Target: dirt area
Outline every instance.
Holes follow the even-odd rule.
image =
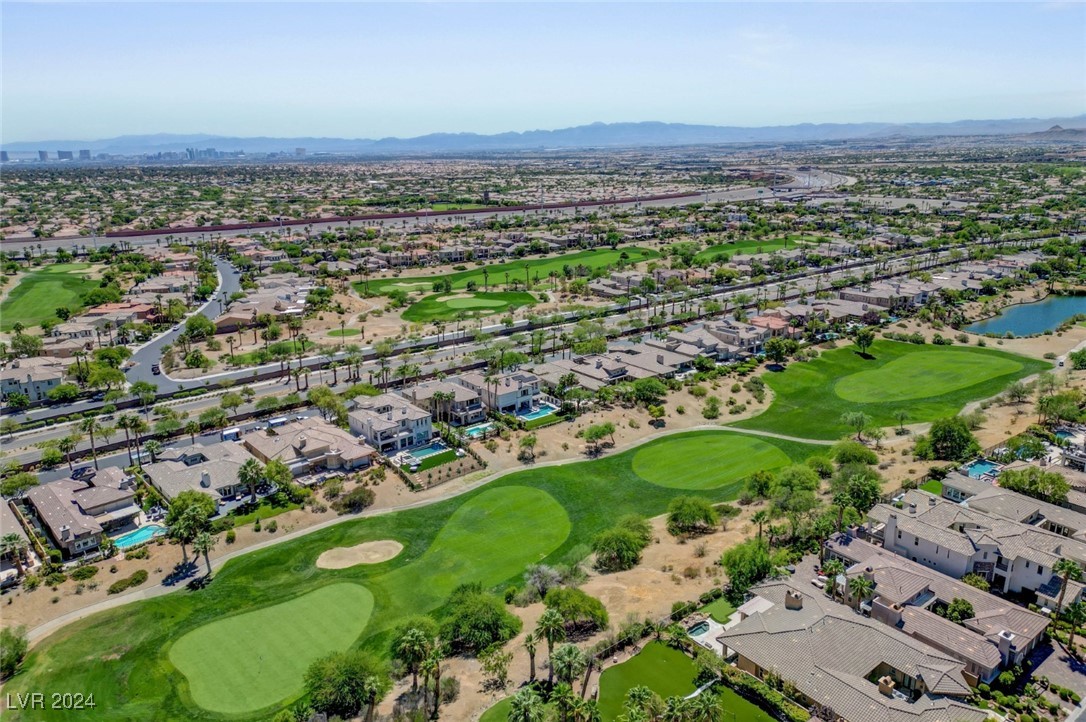
[[[752,535],[756,529],[748,520],[761,506],[752,505],[743,509],[742,515],[728,522],[728,528],[684,543],[666,533],[664,516],[652,519],[655,541],[646,548],[641,563],[631,570],[608,574],[591,571],[581,589],[604,602],[610,618],[610,629],[576,641],[579,646],[587,647],[615,631],[629,619],[662,619],[670,614],[672,603],[678,600],[696,600],[699,595],[726,582],[723,569],[716,564],[724,550]],[[456,676],[462,684],[457,701],[443,707],[443,715],[460,720],[476,720],[488,708],[512,692],[529,677],[529,658],[523,644],[524,637],[532,631],[545,608],[541,602],[524,607],[509,607],[523,622],[523,631],[504,648],[514,655],[509,668],[509,685],[504,689],[483,689],[480,665],[475,658],[455,657],[446,661],[442,676]],[[381,707],[382,713],[391,713],[396,697],[410,689],[410,678],[399,681]],[[536,675],[546,677],[546,645],[539,644],[536,653]],[[628,660],[634,652],[628,651],[605,661],[604,668]],[[598,686],[598,674],[594,674],[588,688],[589,697],[593,696]]]
[[[383,540],[362,543],[351,547],[337,547],[323,552],[316,561],[316,567],[323,569],[343,569],[362,564],[375,564],[395,558],[403,549],[403,544],[393,540]]]

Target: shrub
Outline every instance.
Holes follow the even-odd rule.
[[[107,591],[110,594],[116,594],[144,583],[149,577],[147,570],[138,570],[130,576],[126,578],[120,579],[111,584]]]
[[[462,585],[453,590],[447,603],[448,613],[441,627],[441,635],[448,643],[452,651],[476,653],[496,643],[504,643],[519,633],[522,625],[520,619],[508,612],[500,598],[483,590],[479,583]]]
[[[572,625],[582,631],[592,631],[598,629],[605,629],[608,624],[608,614],[601,601],[579,589],[566,587],[558,587],[549,590],[544,601],[546,606],[559,612],[568,625]]]
[[[274,533],[278,530],[277,520],[273,520],[269,521],[267,525],[267,531],[270,533]]]
[[[70,574],[70,576],[73,580],[80,581],[84,581],[94,577],[98,570],[96,566],[90,565],[75,568]]]
[[[878,463],[878,458],[876,453],[859,442],[854,440],[843,440],[833,445],[831,449],[831,456],[838,464],[843,465],[853,463],[858,463],[870,465],[874,465]]]
[[[61,584],[67,580],[67,575],[59,571],[55,571],[46,576],[44,580],[47,586],[55,587]]]
[[[0,631],[0,680],[8,679],[18,671],[28,651],[28,643],[24,627],[7,627]]]
[[[141,547],[125,552],[125,559],[147,559],[150,555],[149,549],[146,545]]]
[[[232,544],[236,542],[236,532],[233,528],[227,531],[225,536],[225,540],[227,544]]]
[[[440,694],[442,703],[447,704],[454,702],[458,698],[460,691],[460,683],[458,678],[453,676],[442,677],[440,688]]]
[[[366,487],[358,487],[338,498],[331,506],[340,514],[358,513],[373,504],[375,497],[375,493],[370,489]]]

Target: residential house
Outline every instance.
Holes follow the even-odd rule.
[[[22,393],[32,402],[40,401],[47,398],[49,391],[63,383],[67,369],[67,364],[59,362],[55,359],[42,357],[16,358],[0,371],[0,395],[6,398],[9,394]]]
[[[482,403],[481,396],[478,392],[466,386],[451,380],[436,380],[422,382],[401,390],[402,395],[420,408],[429,409],[434,420],[444,420],[456,427],[469,425],[483,421],[486,416],[486,411]]]
[[[391,454],[428,443],[434,435],[430,411],[418,407],[399,395],[386,393],[372,397],[360,397],[353,402],[355,408],[348,413],[348,420],[351,432],[361,437],[371,446],[383,454]]]
[[[751,590],[758,603],[751,612],[716,638],[737,657],[737,668],[763,680],[771,674],[794,687],[796,699],[815,710],[815,718],[849,722],[984,722],[988,713],[970,706],[964,701],[972,693],[961,661],[890,626],[862,616],[819,591],[800,587],[800,582],[790,579],[764,583]]]
[[[305,419],[268,429],[263,433],[246,434],[243,438],[243,444],[252,455],[265,464],[274,459],[287,465],[295,477],[323,470],[337,470],[352,471],[369,467],[375,456],[375,450],[356,437],[318,417],[310,417]]]
[[[540,378],[533,373],[518,371],[499,374],[490,379],[478,372],[470,372],[457,377],[457,382],[479,393],[486,408],[497,412],[513,414],[527,412],[538,406],[538,398],[540,394]]]
[[[255,458],[240,444],[232,442],[219,442],[206,445],[200,445],[178,449],[167,449],[158,454],[156,463],[144,465],[144,472],[149,482],[168,502],[184,491],[191,490],[207,494],[217,501],[233,497],[243,490],[238,481],[238,473],[244,463]]]
[[[68,558],[92,552],[100,546],[103,534],[125,527],[139,519],[141,511],[135,500],[135,481],[121,470],[113,468],[105,468],[96,472],[90,480],[63,479],[32,487],[25,496],[54,544]]]

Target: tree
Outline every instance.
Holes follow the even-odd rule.
[[[974,607],[968,600],[960,598],[954,598],[945,610],[944,616],[951,621],[959,624],[966,620],[975,617]]]
[[[644,543],[632,532],[626,529],[613,528],[600,533],[593,539],[592,549],[596,556],[596,567],[602,571],[609,572],[619,571],[632,568],[640,561]]]
[[[544,598],[549,590],[561,584],[561,574],[551,566],[543,564],[533,564],[528,567],[525,572],[524,577],[526,584],[535,589],[540,599]]]
[[[3,535],[0,539],[0,556],[10,556],[16,565],[17,577],[22,577],[25,571],[23,565],[23,559],[25,552],[29,547],[29,542],[20,534],[15,532],[11,532]]]
[[[778,364],[783,364],[785,360],[799,350],[799,345],[796,340],[778,336],[768,339],[764,345],[764,350],[768,359]]]
[[[853,600],[855,608],[859,609],[860,604],[871,594],[874,589],[874,585],[873,581],[864,576],[857,576],[850,579],[848,583],[848,591],[850,596]]]
[[[752,515],[751,521],[757,525],[758,529],[757,539],[761,542],[763,531],[763,526],[772,520],[768,511],[763,509]]]
[[[63,383],[50,390],[47,395],[51,401],[59,403],[71,403],[77,400],[81,392],[78,385],[71,383]]]
[[[194,444],[195,440],[195,435],[200,432],[201,426],[199,422],[193,420],[187,422],[183,428],[184,432],[190,435],[190,442]]]
[[[353,650],[348,652],[337,652],[318,659],[311,664],[305,675],[305,688],[314,709],[330,716],[334,715],[345,718],[357,717],[363,708],[368,708],[367,718],[371,716],[376,706],[390,691],[391,683],[386,666],[377,658],[362,650]]]
[[[550,590],[544,600],[545,605],[550,609],[557,611],[566,624],[582,631],[590,631],[607,628],[609,618],[606,609],[600,600],[587,594],[583,590],[571,587],[559,587]]]
[[[128,393],[138,399],[145,414],[148,408],[156,399],[158,389],[157,385],[144,381],[137,381],[131,385]]]
[[[250,503],[255,505],[257,501],[257,487],[261,485],[264,481],[264,469],[256,459],[247,459],[239,468],[237,474],[238,481],[240,485],[249,489],[250,495]]]
[[[878,457],[876,453],[861,443],[851,439],[844,439],[831,446],[830,456],[840,465],[856,464],[873,465],[878,464]]]
[[[932,423],[928,436],[932,458],[943,460],[958,461],[964,460],[978,453],[980,448],[976,439],[963,418],[955,416],[938,419]]]
[[[244,403],[244,400],[240,394],[235,392],[227,392],[220,400],[220,406],[221,408],[229,411],[231,415],[236,414],[237,409]]]
[[[904,434],[905,430],[904,425],[905,421],[909,419],[909,412],[903,409],[899,409],[894,412],[893,416],[898,423],[898,430],[900,434]]]
[[[17,673],[28,651],[29,646],[24,626],[14,627],[8,626],[0,630],[0,680],[5,680]]]
[[[56,444],[58,450],[62,452],[71,472],[73,469],[71,455],[76,449],[80,440],[79,436],[75,434],[70,434],[57,440]]]
[[[209,555],[216,545],[217,539],[208,531],[200,531],[194,538],[192,543],[194,555],[203,555],[207,569],[207,575],[210,577],[212,570],[210,563]]]
[[[572,644],[562,644],[551,657],[551,666],[560,683],[572,685],[573,681],[583,674],[588,664],[585,654],[576,646]]]
[[[999,486],[1031,497],[1057,504],[1065,503],[1071,487],[1065,478],[1058,473],[1046,471],[1040,467],[1029,466],[1021,469],[1009,469],[1000,473],[999,480]]]
[[[481,670],[487,679],[492,680],[499,689],[503,689],[507,686],[509,666],[513,657],[512,653],[502,651],[500,644],[494,644],[479,654],[479,659]]]
[[[674,536],[687,536],[706,532],[712,530],[718,524],[718,515],[710,501],[702,497],[688,496],[680,496],[672,499],[668,506],[667,529]]]
[[[95,469],[99,469],[98,464],[95,440],[95,435],[102,433],[102,426],[95,417],[85,419],[81,422],[79,427],[81,432],[88,435]]]
[[[170,530],[170,536],[180,543],[186,562],[187,556],[185,544],[193,540],[201,532],[207,530],[210,517],[216,513],[216,504],[213,498],[207,494],[193,490],[186,490],[181,492],[171,501],[165,521]]]
[[[721,561],[727,573],[732,590],[737,593],[742,594],[753,585],[770,574],[773,568],[767,545],[761,539],[751,539],[737,545],[724,552]]]
[[[163,447],[162,443],[154,439],[149,439],[144,444],[144,448],[150,456],[152,464],[157,462],[157,456],[161,451]]]
[[[986,592],[990,590],[990,584],[984,576],[974,573],[968,573],[960,579],[964,583]]]
[[[512,698],[507,722],[543,722],[546,716],[546,710],[543,700],[531,685],[520,689]]]
[[[528,434],[520,439],[519,446],[521,450],[521,458],[525,461],[535,461],[535,454],[534,449],[538,440],[535,434]]]
[[[268,484],[276,490],[282,491],[292,497],[297,496],[293,493],[300,488],[293,485],[294,477],[293,473],[290,469],[284,462],[278,459],[272,459],[265,467],[263,473],[264,482]]]
[[[451,594],[446,605],[448,611],[441,628],[441,635],[454,651],[477,653],[493,644],[508,641],[520,631],[521,621],[506,610],[501,599],[483,590],[479,583],[459,585]]]
[[[1073,651],[1075,648],[1075,637],[1078,630],[1083,624],[1086,624],[1086,602],[1081,601],[1077,601],[1068,605],[1063,612],[1063,618],[1070,626],[1070,630],[1068,648]]]
[[[0,481],[0,495],[8,499],[21,497],[27,490],[39,484],[39,480],[35,474],[24,471],[19,471]]]
[[[549,606],[539,617],[535,631],[536,637],[547,641],[548,659],[552,659],[555,643],[562,641],[566,638],[565,621],[560,612]],[[553,665],[549,664],[548,677],[548,686],[552,685],[554,672]]]
[[[727,531],[727,526],[729,521],[737,517],[741,514],[741,510],[736,506],[729,504],[720,504],[715,507],[720,519],[721,527],[722,531]]]
[[[873,329],[869,328],[864,328],[857,331],[854,338],[855,343],[861,355],[868,356],[867,352],[874,342],[875,338],[875,333]]]
[[[392,646],[392,657],[401,662],[412,676],[412,690],[416,691],[418,687],[418,674],[421,666],[430,654],[433,636],[427,633],[427,631],[418,627],[406,628],[394,638]]]
[[[844,413],[840,418],[840,423],[852,428],[856,433],[856,440],[861,443],[863,439],[863,432],[871,425],[872,421],[871,417],[862,412],[854,411]]]
[[[765,470],[757,470],[745,482],[746,493],[753,499],[761,499],[768,498],[771,492],[775,480],[775,476],[771,471]]]
[[[633,381],[632,388],[634,397],[637,403],[646,406],[660,404],[667,393],[667,387],[659,379],[652,377],[647,377]]]
[[[835,598],[837,597],[838,588],[837,579],[847,571],[843,562],[837,558],[832,558],[825,563],[822,568],[822,572],[824,576],[828,577],[831,595]]]
[[[30,405],[30,399],[26,394],[19,392],[12,392],[4,395],[3,399],[9,408],[16,410],[22,410],[26,408]]]
[[[1059,596],[1057,602],[1057,614],[1062,610],[1067,588],[1070,581],[1078,581],[1083,577],[1082,569],[1077,562],[1069,558],[1061,558],[1054,564],[1053,571],[1061,577],[1061,587]]]

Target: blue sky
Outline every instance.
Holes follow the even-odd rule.
[[[396,3],[2,3],[2,140],[98,139],[128,133],[205,133],[238,135],[367,137],[408,136],[438,131],[492,132],[565,127],[584,123],[651,120],[729,125],[771,125],[807,122],[918,121],[1075,115],[1086,112],[1086,5],[1079,3],[722,3],[676,4]]]

